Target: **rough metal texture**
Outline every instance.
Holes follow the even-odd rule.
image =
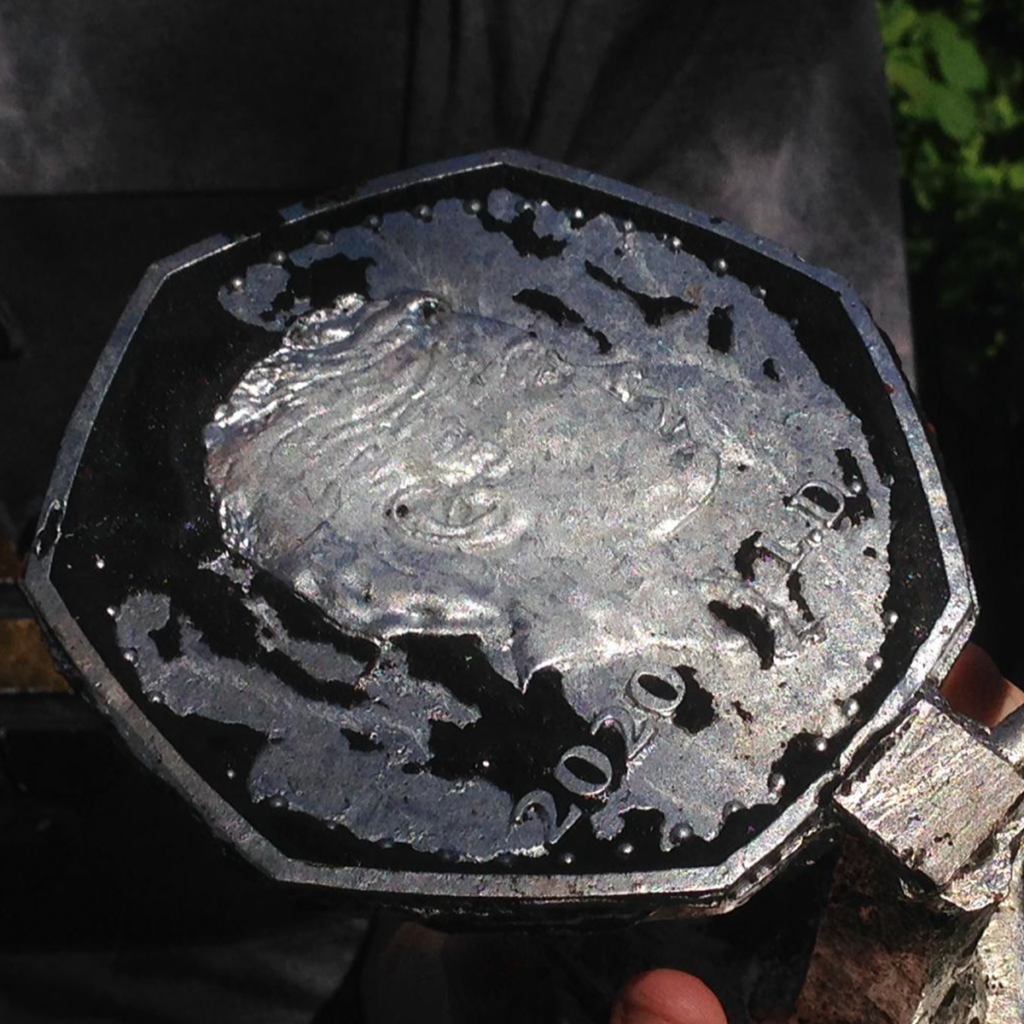
[[[800,731],[828,738],[844,724],[844,704],[866,684],[885,634],[882,605],[888,574],[888,497],[861,431],[836,395],[820,384],[787,325],[744,286],[656,238],[601,215],[576,228],[569,212],[538,203],[533,237],[561,251],[540,279],[540,261],[453,198],[433,206],[429,218],[401,211],[289,256],[294,264],[337,256],[369,262],[369,302],[353,294],[295,320],[278,350],[248,370],[206,431],[207,471],[229,549],[282,579],[344,627],[378,642],[412,632],[473,634],[504,684],[526,690],[535,671],[555,667],[576,713],[592,725],[625,733],[627,775],[612,793],[612,765],[597,748],[571,743],[578,756],[560,761],[570,790],[607,798],[590,823],[602,840],[619,835],[623,814],[636,808],[661,812],[660,843],[668,851],[682,829],[712,838],[732,807],[770,803],[782,787],[771,767],[788,741]],[[544,848],[544,823],[514,814],[515,800],[483,778],[457,794],[439,780],[400,774],[429,755],[389,728],[380,711],[362,709],[342,718],[346,727],[377,736],[378,753],[340,751],[328,762],[303,729],[267,752],[283,798],[377,841],[392,836],[419,848],[481,859]],[[237,317],[257,319],[271,311],[261,266],[222,299]],[[689,683],[709,690],[721,711],[698,734],[673,721]],[[201,713],[230,722],[247,713],[212,671]],[[488,215],[511,227],[526,200],[501,190],[488,196]],[[357,781],[362,797],[353,807],[330,773]],[[464,704],[432,712],[466,725],[475,716]],[[374,829],[354,825],[372,791]],[[406,730],[427,720],[402,698]],[[313,706],[292,712],[298,722],[318,715]],[[172,701],[177,686],[168,680],[158,691]],[[403,290],[434,283],[439,294]],[[482,272],[464,267],[467,250]]]
[[[1012,879],[1007,898],[999,904],[985,928],[977,945],[978,970],[983,980],[986,1009],[983,1024],[1022,1024],[1024,1020],[1024,982],[1021,975],[1024,964],[1024,931],[1022,919],[1022,859],[1017,857],[1013,868]]]
[[[922,700],[883,743],[878,756],[847,780],[835,797],[838,805],[912,870],[920,872],[941,888],[949,885],[997,829],[1024,793],[1024,782],[1012,766],[950,714],[929,700]],[[962,893],[958,900],[971,903],[970,893]],[[983,890],[988,876],[974,879]]]
[[[1011,892],[1013,874],[1021,837],[1024,832],[1024,815],[1019,802],[1017,806],[996,828],[968,862],[940,893],[941,898],[952,906],[970,912],[982,910],[993,904],[1000,904]]]
[[[1020,1024],[1024,1019],[1024,988],[1020,974],[1024,958],[1021,915],[1021,860],[1017,857],[1005,898],[993,906],[991,898],[985,908],[965,913],[941,899],[907,898],[883,853],[852,837],[845,839],[828,904],[822,918],[808,973],[790,1024]]]
[[[892,723],[928,676],[948,666],[970,626],[973,599],[940,479],[900,375],[866,312],[841,281],[733,228],[642,192],[523,156],[504,154],[451,163],[375,184],[339,202],[291,209],[261,237],[213,240],[154,269],[126,313],[69,431],[28,575],[29,592],[77,668],[137,753],[178,785],[218,832],[274,877],[399,898],[437,909],[608,911],[611,897],[639,897],[628,913],[674,898],[695,911],[731,906],[766,881],[826,825],[820,799],[866,742]]]
[[[992,740],[994,744],[1008,761],[1019,767],[1024,765],[1024,712],[1021,708],[1017,708],[995,727],[992,734]]]
[[[989,914],[962,914],[937,901],[909,900],[901,891],[885,853],[855,840],[845,840],[827,907],[822,918],[808,973],[790,1024],[965,1024],[985,1021],[985,981],[973,949],[988,922]]]

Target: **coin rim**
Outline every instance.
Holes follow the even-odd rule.
[[[816,268],[781,246],[679,203],[589,172],[516,151],[498,150],[430,164],[373,180],[342,198],[311,205],[297,204],[279,212],[287,225],[416,184],[483,169],[504,168],[533,171],[659,212],[759,252],[836,294],[867,348],[911,450],[935,529],[939,552],[949,586],[949,599],[902,679],[824,774],[759,834],[717,866],[567,875],[408,871],[311,863],[285,855],[206,782],[149,720],[116,680],[73,618],[50,577],[55,545],[41,556],[30,555],[23,584],[27,596],[89,686],[98,703],[137,758],[179,790],[206,821],[217,838],[235,847],[251,863],[278,881],[423,902],[455,899],[547,904],[651,896],[685,902],[696,911],[723,911],[744,901],[771,878],[776,870],[756,870],[769,857],[778,868],[817,837],[828,822],[820,805],[823,791],[843,775],[866,741],[883,736],[923,683],[942,678],[967,640],[978,611],[975,592],[941,474],[909,389],[889,346],[851,286],[836,273]],[[187,267],[257,236],[230,237],[221,233],[152,264],[130,300],[100,358],[66,430],[43,508],[40,529],[56,503],[64,507],[94,420],[137,326],[164,282]]]

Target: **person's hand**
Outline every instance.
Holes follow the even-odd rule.
[[[973,643],[968,643],[955,662],[942,687],[942,693],[953,709],[991,727],[997,724],[1013,711],[1024,703],[1024,692],[1004,678],[993,660],[984,650]]]
[[[369,948],[361,982],[364,1018],[368,1024],[456,1024],[485,1021],[489,1024],[536,1024],[556,1019],[549,964],[529,936],[477,935],[447,935],[416,923],[382,918]],[[662,968],[641,974],[625,984],[616,997],[610,1024],[728,1024],[720,1003],[709,987],[691,974]]]
[[[620,991],[611,1014],[611,1024],[727,1024],[727,1019],[720,1002],[708,986],[692,975],[669,969],[658,969],[640,975],[630,980]]]
[[[548,965],[532,951],[529,937],[446,935],[417,924],[395,921],[380,928],[368,954],[362,980],[364,1010],[368,1024],[393,1024],[408,1021],[418,1024],[453,1024],[463,1020],[486,1021],[490,1024],[531,1024],[551,1018],[552,1008]],[[702,980],[678,970],[661,969],[639,974],[624,985],[614,1001],[610,1024],[728,1024],[720,1000]],[[992,727],[1024,703],[1024,693],[1003,677],[990,657],[975,644],[967,644],[943,685],[943,694],[954,709]]]

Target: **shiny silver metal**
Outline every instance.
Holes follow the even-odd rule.
[[[957,719],[936,702],[924,698],[916,704],[882,745],[881,752],[848,778],[834,797],[837,805],[908,868],[927,877],[950,901],[966,910],[983,910],[1008,892],[1012,848],[1024,825],[1009,816],[1024,794],[1024,782],[1015,766],[990,744],[984,730],[972,722]],[[976,852],[988,844],[993,847],[982,860],[983,870],[973,863]],[[1001,843],[998,834],[1005,822],[1009,833]]]
[[[34,603],[92,694],[139,757],[172,782],[218,834],[271,877],[442,912],[639,915],[669,903],[686,913],[721,912],[750,897],[803,848],[826,839],[835,820],[828,796],[960,651],[974,617],[974,597],[942,481],[903,377],[867,311],[842,280],[736,228],[622,184],[511,152],[462,159],[380,180],[338,200],[288,209],[265,239],[213,239],[151,268],[106,349],[64,441],[26,585]],[[82,493],[104,504],[97,441],[114,409],[134,409],[129,380],[146,379],[140,345],[172,362],[176,311],[189,287],[204,310],[204,346],[230,352],[214,372],[172,364],[204,404],[186,429],[162,411],[154,458],[180,445],[183,504],[137,543],[202,554],[168,559],[176,590],[157,573],[135,574],[104,547],[105,568],[76,561],[93,528]],[[462,761],[466,737],[501,725],[482,697],[524,716],[543,685],[553,690],[566,733],[517,776],[481,748],[470,772]],[[264,737],[250,765],[213,769],[175,739],[202,721]],[[239,658],[188,597],[188,575],[229,598],[250,654]],[[455,638],[470,644],[476,694],[421,664]],[[302,820],[326,854],[287,853],[291,823]],[[88,625],[77,595],[95,583],[105,626]],[[278,588],[318,626],[299,629],[273,597]],[[150,496],[136,504],[142,518],[164,508]]]

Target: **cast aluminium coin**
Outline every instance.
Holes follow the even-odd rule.
[[[237,242],[218,237],[152,269],[107,348],[65,441],[27,585],[90,690],[137,752],[175,784],[221,835],[272,876],[434,906],[503,900],[591,905],[630,894],[718,909],[750,893],[822,828],[821,798],[870,735],[887,725],[961,644],[973,613],[970,587],[937,471],[901,376],[869,316],[843,283],[736,229],[628,187],[512,153],[451,162],[370,185],[347,199],[285,211],[279,227]]]

